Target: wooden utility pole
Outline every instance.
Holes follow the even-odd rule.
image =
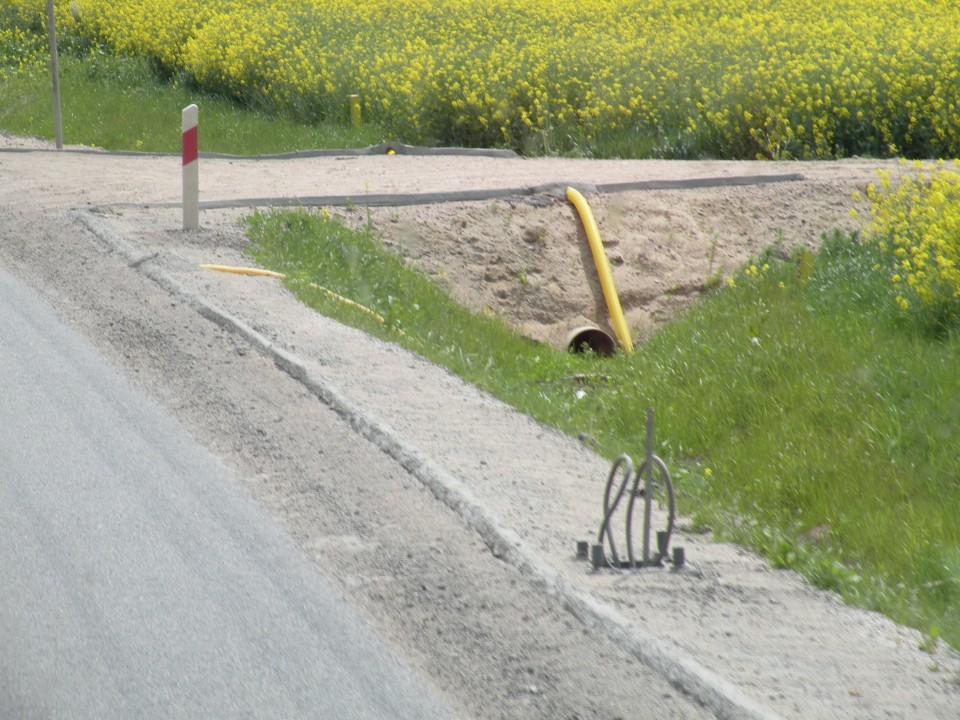
[[[51,70],[56,147],[59,151],[63,149],[61,112],[60,107],[60,93],[58,71],[58,57],[54,6],[54,0],[46,0],[48,32],[50,48]]]

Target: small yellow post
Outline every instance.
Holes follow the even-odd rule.
[[[351,119],[353,127],[359,127],[361,124],[361,116],[360,97],[356,94],[349,95]]]

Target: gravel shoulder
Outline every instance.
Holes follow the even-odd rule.
[[[683,531],[674,539],[691,561],[684,572],[594,573],[573,558],[574,542],[594,537],[609,463],[572,440],[533,422],[419,358],[307,311],[274,281],[203,272],[198,263],[247,264],[238,210],[203,211],[200,232],[184,234],[177,209],[117,207],[178,199],[178,159],[0,151],[0,262],[27,280],[192,434],[230,465],[240,480],[404,659],[465,717],[574,718],[734,716],[744,708],[756,716],[795,718],[955,718],[960,707],[960,658],[940,647],[933,655],[920,651],[918,634],[871,613],[854,609],[738,548]],[[804,180],[773,186],[634,192],[589,197],[615,265],[615,279],[633,328],[651,327],[693,297],[711,272],[728,270],[782,235],[814,244],[820,232],[848,222],[849,195],[870,180],[878,164],[863,161],[805,164],[606,162],[378,156],[304,161],[204,161],[200,182],[212,199],[378,192],[424,192],[568,182],[589,183],[800,172]],[[386,239],[476,307],[492,306],[534,337],[553,342],[572,322],[603,322],[570,209],[558,202],[501,201],[377,209],[369,215]],[[676,659],[689,660],[744,705],[701,705],[638,660],[637,638]],[[197,313],[190,298],[199,298],[296,360],[302,373],[334,393],[326,403],[241,335]],[[510,535],[508,546],[491,545],[459,501],[425,485],[418,461],[450,481]],[[412,462],[357,425],[354,415],[415,451]],[[519,547],[554,572],[551,586],[516,559]],[[581,593],[597,612],[584,622],[573,615],[569,593]],[[519,268],[535,278],[528,288],[515,281]],[[33,144],[6,137],[0,147]]]

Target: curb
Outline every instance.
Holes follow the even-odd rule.
[[[85,210],[73,210],[67,217],[82,225],[111,250],[121,256],[129,266],[155,283],[179,301],[222,328],[243,338],[345,420],[351,428],[369,440],[427,487],[436,498],[458,514],[469,527],[478,533],[494,555],[515,567],[527,581],[556,600],[587,627],[600,632],[723,720],[783,720],[739,688],[672,646],[636,626],[615,610],[569,582],[559,571],[536,554],[493,512],[482,504],[466,485],[379,418],[362,410],[330,383],[314,375],[298,357],[275,344],[245,323],[179,286],[176,281],[151,263],[160,254],[139,252],[100,220]]]

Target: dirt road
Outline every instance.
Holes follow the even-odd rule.
[[[736,548],[684,533],[676,540],[691,561],[683,572],[595,573],[573,557],[575,541],[594,537],[609,461],[495,402],[423,360],[306,311],[273,281],[204,272],[198,263],[243,264],[239,210],[202,211],[200,232],[184,234],[177,209],[143,205],[178,201],[181,183],[177,158],[40,152],[39,143],[5,137],[0,154],[0,262],[35,286],[61,314],[158,401],[166,411],[222,459],[406,662],[467,718],[783,717],[788,718],[955,718],[960,708],[960,659],[941,649],[932,655],[920,651],[918,634],[853,608]],[[605,240],[628,319],[641,332],[694,295],[710,274],[733,267],[780,237],[813,244],[821,231],[847,224],[851,193],[871,180],[877,163],[858,161],[813,164],[683,163],[392,156],[273,161],[206,160],[200,169],[203,200],[454,190],[573,183],[581,186],[649,180],[799,173],[803,180],[754,185],[588,195]],[[535,337],[553,341],[574,321],[603,321],[571,208],[548,197],[375,209],[369,215],[388,243],[445,280],[465,302],[498,310]]]

